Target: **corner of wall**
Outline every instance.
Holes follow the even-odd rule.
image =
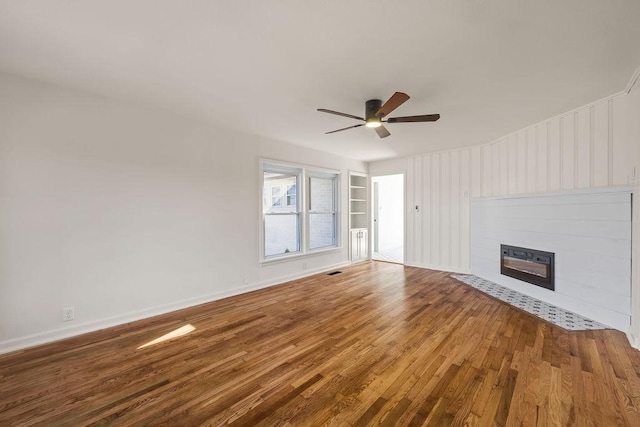
[[[627,336],[632,346],[640,351],[640,207],[638,203],[640,199],[640,180],[637,175],[640,168],[640,125],[637,120],[631,120],[629,134],[633,142],[630,145],[632,149],[631,155],[632,179],[634,187],[632,198],[632,209],[633,215],[632,222],[633,226],[632,231],[632,261],[631,284],[631,325]],[[625,94],[629,95],[631,100],[631,111],[629,117],[638,117],[640,114],[640,86],[637,84],[640,79],[640,66],[635,72],[625,90]]]
[[[631,77],[624,90],[624,93],[628,94],[632,91],[638,81],[640,77],[640,67],[638,67],[634,72]]]

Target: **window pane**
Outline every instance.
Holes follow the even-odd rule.
[[[293,214],[269,215],[265,215],[264,220],[264,247],[265,251],[264,256],[266,257],[288,253],[299,252],[299,244],[300,240],[299,235],[299,215],[295,213]]]
[[[295,194],[297,181],[297,175],[289,173],[278,173],[264,171],[264,187],[263,208],[263,213],[288,212],[297,212],[297,207]],[[292,187],[293,194],[293,200],[289,196],[289,192]],[[283,193],[283,189],[287,189],[287,193]],[[289,203],[291,201],[294,203]]]
[[[336,216],[334,211],[335,201],[335,177],[327,178],[323,178],[314,176],[309,179],[310,202],[309,225],[309,249],[315,249],[325,247],[336,246]]]
[[[295,206],[296,204],[296,186],[295,184],[293,185],[288,185],[287,188],[287,192],[286,196],[287,200],[287,206]]]
[[[310,196],[311,200],[310,207],[310,211],[321,212],[332,212],[334,209],[334,179],[330,179],[314,177],[310,177]]]
[[[335,214],[331,213],[325,214],[315,214],[311,213],[309,216],[309,231],[310,233],[309,248],[314,249],[336,245],[335,238]]]
[[[280,191],[280,187],[278,186],[273,186],[272,188],[271,186],[272,197],[271,206],[274,207],[281,207],[282,203],[281,202]]]

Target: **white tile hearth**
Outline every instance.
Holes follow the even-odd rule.
[[[609,327],[593,320],[542,301],[473,275],[465,275],[458,274],[450,276],[454,279],[471,286],[489,295],[513,306],[521,309],[568,330],[583,330],[608,329]]]

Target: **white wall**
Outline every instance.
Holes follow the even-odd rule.
[[[224,130],[171,113],[129,105],[7,75],[0,75],[0,353],[223,297],[347,263],[347,170],[367,171],[365,164],[296,146]],[[259,266],[259,157],[341,170],[342,249],[321,255]],[[62,307],[75,306],[75,321],[62,323]]]

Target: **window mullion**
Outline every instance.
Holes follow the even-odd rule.
[[[300,234],[302,239],[301,246],[303,253],[308,252],[309,248],[309,241],[308,226],[309,222],[308,215],[308,211],[307,207],[309,202],[307,201],[310,199],[307,172],[304,168],[301,175],[302,186],[302,195],[300,203],[301,211],[301,223],[302,229]]]

